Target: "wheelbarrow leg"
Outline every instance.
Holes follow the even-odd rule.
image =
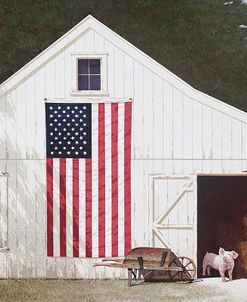
[[[131,286],[132,278],[132,269],[130,268],[128,268],[128,286],[130,287]]]

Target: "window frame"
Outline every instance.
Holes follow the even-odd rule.
[[[107,60],[108,54],[72,54],[72,72],[71,77],[72,81],[71,90],[71,95],[88,96],[100,96],[109,95],[108,90],[107,68]],[[78,87],[78,60],[80,59],[100,59],[100,69],[101,73],[100,74],[101,78],[100,82],[101,86],[101,90],[79,90]]]

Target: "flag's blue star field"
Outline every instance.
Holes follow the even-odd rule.
[[[50,158],[91,158],[91,104],[66,103],[46,103],[46,115],[47,157]]]

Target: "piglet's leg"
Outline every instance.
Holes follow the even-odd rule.
[[[224,273],[220,273],[222,280],[222,282],[226,282],[225,275]]]
[[[207,266],[207,275],[210,276],[212,274],[210,273],[211,269],[210,266]]]
[[[229,279],[231,281],[234,279],[232,277],[233,269],[232,269],[228,271]]]

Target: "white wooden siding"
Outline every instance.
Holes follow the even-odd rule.
[[[95,98],[113,100],[133,98],[132,139],[132,246],[152,245],[152,223],[150,216],[150,184],[152,188],[152,175],[165,174],[231,173],[239,173],[247,168],[247,124],[238,117],[227,113],[227,104],[224,112],[220,110],[220,106],[214,108],[210,102],[206,102],[207,96],[203,95],[200,100],[197,93],[189,94],[187,89],[183,89],[168,77],[164,78],[154,69],[150,69],[140,57],[134,56],[97,31],[90,29],[82,34],[33,72],[0,98],[0,167],[4,167],[9,172],[8,187],[8,244],[11,250],[0,254],[6,264],[0,272],[0,276],[5,275],[10,278],[35,277],[60,278],[87,278],[126,277],[125,271],[91,267],[96,259],[46,258],[46,210],[45,151],[45,112],[44,101],[45,97],[62,101],[91,101],[92,97],[71,96],[71,54],[77,53],[86,54],[107,54],[107,74],[109,95]],[[195,223],[192,216],[182,214],[196,211],[191,202],[193,196],[189,193],[178,208],[176,213],[168,218],[168,223]],[[175,230],[166,235],[177,247],[179,251],[183,252],[191,235],[189,230],[180,233]],[[163,195],[171,195],[179,190],[181,185],[179,181],[174,188],[168,182],[164,187],[161,180],[155,184]],[[161,211],[165,205],[156,191],[154,211]],[[54,219],[55,228],[60,221]],[[190,256],[195,250],[188,250]],[[156,238],[154,244],[160,244]]]

